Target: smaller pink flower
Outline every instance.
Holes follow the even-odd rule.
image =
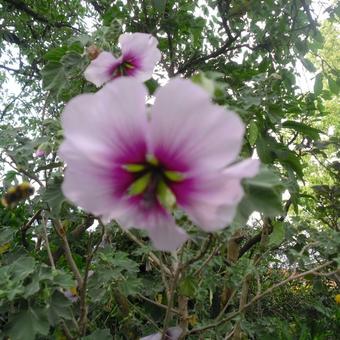
[[[131,76],[143,82],[151,77],[154,67],[161,57],[161,53],[157,47],[158,43],[157,39],[149,34],[143,33],[124,33],[119,38],[119,43],[121,47],[122,55],[117,59],[109,52],[101,52],[90,64],[87,68],[84,73],[86,79],[99,87],[105,83],[118,77],[125,76]]]
[[[170,327],[172,328],[168,328],[165,333],[165,340],[178,340],[182,332],[182,329],[178,327]],[[162,333],[158,332],[160,333],[155,333],[145,337],[139,339],[142,340],[161,340],[162,338]]]
[[[45,151],[41,149],[37,149],[35,153],[34,152],[34,157],[40,157],[38,158],[43,157],[47,154],[46,153]]]

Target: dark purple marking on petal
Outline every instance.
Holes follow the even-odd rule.
[[[187,178],[180,182],[172,182],[169,184],[170,188],[176,197],[176,202],[177,200],[178,205],[185,206],[189,204],[190,204],[192,195],[197,189],[197,183],[198,179],[196,178]]]
[[[124,55],[117,60],[109,69],[108,72],[110,76],[114,79],[121,76],[132,76],[136,74],[141,68],[141,63],[140,59],[136,56],[130,53],[129,53],[125,55]]]
[[[124,132],[122,131],[120,136],[117,136],[117,138],[120,142],[120,145],[119,145],[121,152],[113,157],[112,162],[114,164],[118,164],[122,166],[128,164],[139,164],[144,162],[147,152],[147,145],[144,136],[124,136]]]
[[[170,151],[170,150],[163,146],[156,146],[154,150],[154,155],[160,163],[166,169],[164,170],[182,172],[184,173],[187,172],[192,168],[188,162],[189,161],[185,160],[183,156]]]

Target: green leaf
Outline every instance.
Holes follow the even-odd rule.
[[[147,173],[133,182],[128,189],[128,194],[132,196],[138,195],[144,192],[150,183],[152,176],[152,174],[151,173]]]
[[[258,129],[256,122],[257,121],[252,120],[249,125],[248,130],[248,140],[250,145],[253,146],[254,146],[258,137],[259,132]]]
[[[150,96],[153,95],[159,86],[158,82],[154,79],[153,78],[149,79],[149,80],[145,82],[146,87],[147,85],[148,91]]]
[[[197,283],[194,277],[192,276],[187,276],[179,282],[179,293],[182,295],[189,297],[194,297],[195,295],[197,284]]]
[[[7,334],[12,340],[35,340],[37,334],[40,334],[46,336],[49,330],[49,324],[47,319],[46,310],[30,307],[26,310],[22,311],[14,317],[11,321],[11,327]]]
[[[98,329],[91,334],[80,339],[85,340],[112,340],[112,336],[109,329]]]
[[[285,237],[285,229],[283,223],[277,222],[273,222],[273,232],[270,234],[269,239],[269,244],[268,242],[269,247],[276,247],[278,246],[284,241]]]
[[[267,168],[263,167],[258,175],[253,178],[247,179],[244,182],[245,196],[241,202],[239,208],[239,214],[244,217],[247,218],[251,212],[258,211],[269,217],[273,217],[282,213],[282,196],[283,186],[278,176],[274,172]]]
[[[26,299],[31,296],[37,293],[40,289],[40,287],[38,275],[33,275],[33,276],[30,283],[24,287],[25,289],[25,291],[23,295],[25,299]]]
[[[322,73],[318,73],[315,78],[314,87],[314,93],[316,96],[320,95],[323,88],[323,75]]]
[[[71,308],[72,302],[68,299],[62,294],[58,291],[55,291],[53,295],[49,304],[48,315],[48,319],[50,324],[54,326],[55,325],[56,325],[63,319],[67,320],[71,320],[73,316]]]
[[[20,281],[24,279],[28,276],[34,271],[35,267],[35,260],[31,257],[25,256],[21,256],[15,261],[10,265],[11,271],[16,280],[20,280]]]
[[[163,13],[165,10],[165,8],[167,0],[152,0],[152,4],[153,6],[158,12]]]
[[[339,92],[340,88],[338,84],[334,79],[330,78],[328,78],[328,82],[329,88],[331,92],[337,95]]]
[[[286,128],[293,129],[298,132],[305,136],[307,136],[313,139],[313,140],[317,140],[321,138],[320,137],[319,134],[323,132],[322,131],[318,129],[314,128],[303,123],[298,122],[294,121],[285,121],[282,125],[282,127]]]
[[[71,288],[75,286],[75,283],[72,277],[69,273],[61,271],[62,270],[54,270],[52,275],[53,275],[52,283],[56,286],[58,287],[65,288]]]
[[[43,80],[43,86],[45,90],[49,90],[55,92],[55,93],[59,93],[64,86],[66,77],[64,69],[62,64],[58,62],[48,62],[41,72]]]
[[[66,46],[62,46],[64,47],[58,47],[50,49],[44,56],[43,58],[48,61],[52,61],[57,62],[64,56],[68,49]]]
[[[213,96],[215,91],[215,84],[214,80],[207,78],[204,73],[201,72],[191,77],[192,82],[200,86],[209,93],[210,96]]]
[[[166,184],[164,181],[160,181],[158,184],[157,189],[157,197],[161,205],[168,210],[172,210],[175,207],[176,203],[176,198],[172,191],[171,190]]]
[[[301,162],[301,160],[295,152],[288,149],[289,148],[284,149],[279,150],[276,151],[276,154],[280,163],[287,167],[289,167],[294,170],[297,175],[301,178],[303,178],[303,168]]]
[[[0,246],[5,244],[11,241],[12,241],[13,237],[15,233],[15,229],[7,227],[1,227],[0,232]]]
[[[313,63],[309,60],[305,58],[303,58],[301,59],[302,63],[307,70],[313,73],[317,70],[316,69]]]
[[[58,216],[60,212],[62,205],[65,201],[65,198],[62,192],[61,187],[62,181],[62,177],[58,176],[56,176],[47,186],[45,191],[42,196],[43,201],[47,202],[51,210],[52,215],[54,216]]]

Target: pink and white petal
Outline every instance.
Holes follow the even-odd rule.
[[[144,51],[144,53],[139,56],[138,64],[136,70],[136,71],[133,76],[143,82],[151,78],[154,69],[156,64],[160,61],[161,57],[161,54],[158,48],[152,48],[154,49],[149,49]]]
[[[260,166],[260,161],[257,159],[253,159],[249,158],[232,165],[225,169],[224,174],[228,176],[228,177],[237,178],[248,178],[256,176],[259,170]]]
[[[177,78],[169,81],[167,85],[159,89],[155,94],[156,98],[151,117],[151,134],[152,150],[156,157],[158,153],[165,154],[167,159],[175,158],[185,160],[194,171],[202,171],[219,169],[234,161],[241,149],[244,130],[244,124],[236,114],[212,103],[208,93],[200,87],[187,80]]]
[[[188,239],[188,236],[184,230],[178,227],[172,217],[160,206],[155,206],[151,208],[145,209],[142,200],[138,201],[136,200],[129,204],[129,208],[122,215],[117,218],[117,221],[123,229],[136,228],[146,230],[155,248],[159,250],[168,251],[174,251]]]
[[[110,72],[114,67],[114,66],[120,62],[120,61],[115,58],[112,53],[104,51],[100,53],[96,59],[92,60],[88,67],[86,69],[84,73],[84,78],[98,87],[102,86],[105,83],[112,79],[112,73]]]
[[[68,199],[88,212],[98,216],[115,214],[119,215],[122,208],[119,200],[115,196],[113,191],[111,179],[107,170],[90,161],[84,160],[76,164],[71,163],[65,170],[65,174],[64,181],[62,185],[62,190],[66,198]]]
[[[148,127],[145,104],[146,90],[144,85],[133,79],[124,77],[110,83],[105,86],[95,94],[85,94],[77,96],[68,103],[65,108],[62,117],[62,125],[64,129],[65,139],[70,141],[77,151],[82,150],[87,157],[106,159],[110,156],[110,162],[112,158],[123,157],[133,157],[129,162],[138,161],[141,156],[144,160],[145,153],[147,129]],[[65,151],[61,157],[65,158]]]
[[[244,194],[240,178],[230,178],[220,175],[220,178],[201,178],[196,186],[192,190],[190,197],[186,201],[178,202],[187,213],[193,222],[202,229],[209,232],[222,229],[232,222],[235,215],[238,203],[240,202]]]
[[[166,340],[178,340],[183,331],[182,330],[180,327],[172,327],[166,330]],[[139,339],[142,340],[161,340],[162,336],[163,335],[159,332],[160,333],[155,333],[145,337]]]
[[[185,242],[189,239],[187,233],[183,229],[178,227],[173,221],[165,221],[152,228],[148,229],[148,234],[155,248],[159,250],[166,251],[174,251],[178,248]]]
[[[237,206],[244,194],[241,182],[244,178],[255,176],[259,169],[260,161],[249,158],[231,166],[226,169],[216,173],[205,174],[192,179],[190,179],[172,185],[172,189],[176,196],[178,202],[198,226],[207,231],[210,231],[222,229],[232,222],[236,212]]]
[[[123,55],[127,55],[131,54],[137,57],[145,53],[145,50],[150,49],[152,50],[156,48],[157,50],[158,40],[150,34],[145,33],[141,33],[125,33],[119,36],[119,43],[121,47],[122,53]]]
[[[125,33],[120,36],[119,41],[121,47],[124,60],[131,58],[135,67],[133,74],[133,76],[141,81],[144,81],[151,78],[155,65],[159,62],[161,58],[161,54],[159,49],[157,48],[158,42],[156,38],[149,34],[141,33]]]

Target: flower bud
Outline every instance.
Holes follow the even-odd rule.
[[[34,157],[40,157],[38,158],[45,157],[49,154],[50,150],[50,147],[48,143],[46,142],[44,143],[42,143],[37,149],[34,154]]]
[[[103,50],[99,48],[95,45],[93,44],[89,46],[86,51],[88,56],[90,60],[93,60],[97,58],[98,56],[102,51]]]

